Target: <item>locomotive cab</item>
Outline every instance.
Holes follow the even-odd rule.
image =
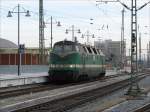
[[[76,64],[77,64],[79,60],[78,61],[79,57],[79,49],[77,43],[69,41],[60,41],[62,42],[57,42],[54,46],[52,52],[50,54],[50,65],[49,74],[51,79],[52,77],[52,80],[60,80],[58,81],[65,80],[72,80],[76,79],[76,77],[78,73],[77,69],[76,68]]]
[[[69,42],[63,41],[65,42],[57,43],[55,44],[53,49],[52,52],[61,56],[62,55],[67,55],[73,52],[78,52],[79,50],[77,45],[74,44],[76,43]]]

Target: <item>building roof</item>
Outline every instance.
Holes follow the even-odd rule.
[[[17,48],[17,45],[14,43],[8,40],[0,38],[0,46],[1,50],[3,48]]]

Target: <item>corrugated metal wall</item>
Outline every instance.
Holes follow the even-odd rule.
[[[17,65],[19,61],[18,60],[18,54],[0,54],[0,65]],[[22,62],[22,65],[36,65],[40,64],[39,61],[39,54],[33,54],[25,53],[27,54],[22,54],[22,60],[21,58]],[[46,55],[45,58],[45,63],[43,64],[48,64],[48,55]]]

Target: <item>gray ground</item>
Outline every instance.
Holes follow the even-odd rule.
[[[135,100],[126,100],[126,96],[124,94],[126,93],[127,89],[128,88],[124,89],[123,89],[115,92],[111,94],[107,95],[103,98],[99,98],[95,100],[79,106],[79,107],[69,110],[68,112],[101,112],[103,109],[103,112],[131,112],[135,109],[141,106],[142,105],[147,104],[145,103],[150,102],[150,93],[145,97],[146,96],[142,97],[141,97]],[[150,90],[150,76],[146,78],[141,81],[140,82],[140,87],[145,89]],[[107,109],[105,109],[111,106],[109,105],[113,106],[111,108]],[[115,102],[117,102],[119,103],[117,106],[117,103],[115,105]]]

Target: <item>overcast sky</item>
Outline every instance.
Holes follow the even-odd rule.
[[[69,28],[70,28],[71,25],[75,25],[75,29],[80,29],[82,33],[85,33],[88,29],[92,34],[94,33],[96,37],[95,39],[90,38],[91,43],[92,42],[98,40],[98,37],[101,37],[102,40],[110,39],[115,40],[120,40],[121,30],[121,10],[124,8],[118,3],[108,3],[110,4],[99,3],[97,6],[95,0],[44,0],[44,18],[46,22],[50,22],[50,16],[53,16],[53,22],[58,21],[60,21],[62,26],[57,28],[56,24],[53,24],[53,34],[54,42],[65,39],[71,40],[72,39],[71,35],[72,35],[70,31],[68,34],[65,34],[65,30]],[[7,18],[8,11],[17,10],[17,8],[15,9],[13,8],[19,4],[24,8],[31,11],[31,17],[25,17],[24,14],[21,14],[21,21],[20,19],[21,27],[21,43],[25,43],[26,47],[38,47],[39,39],[38,27],[39,21],[38,23],[39,17],[38,8],[39,4],[38,0],[0,0],[1,32],[0,34],[1,38],[4,38],[12,41],[17,44],[17,14],[13,14],[13,18]],[[138,23],[140,27],[140,31],[142,34],[142,43],[143,49],[145,49],[147,43],[150,38],[150,4],[143,8],[143,9],[138,11]],[[125,38],[127,41],[127,45],[129,49],[130,41],[130,26],[131,22],[130,20],[131,16],[130,11],[125,9],[126,10],[125,15]],[[50,24],[47,24],[46,28],[45,29],[45,40],[46,46],[47,48],[50,44]],[[81,34],[79,34],[75,32],[75,34],[80,42],[83,43],[86,41],[86,38],[84,39],[81,38]],[[150,0],[137,0],[138,7],[139,7]],[[131,1],[132,0],[121,0],[130,7]],[[89,23],[91,22],[95,23],[92,25]],[[90,19],[91,17],[93,20],[92,22]],[[99,30],[97,29],[102,29],[103,26],[103,30]]]

